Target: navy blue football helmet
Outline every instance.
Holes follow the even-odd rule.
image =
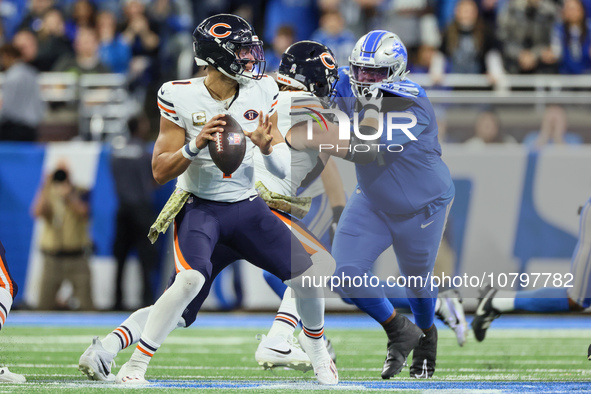
[[[327,46],[313,41],[301,41],[293,44],[288,48],[282,56],[281,62],[278,70],[277,81],[282,84],[311,92],[318,97],[330,97],[334,94],[334,90],[338,79],[338,65],[332,52]]]
[[[194,52],[197,65],[202,66],[212,66],[225,75],[242,83],[262,78],[266,63],[264,58],[263,43],[258,37],[249,23],[239,16],[228,14],[219,14],[207,18],[197,26],[193,34],[194,42]]]

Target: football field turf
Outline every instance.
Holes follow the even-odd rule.
[[[386,335],[368,319],[359,315],[343,315],[327,319],[327,333],[334,345],[341,382],[337,387],[327,388],[317,384],[312,372],[303,373],[289,370],[263,371],[253,359],[257,344],[256,334],[264,333],[272,315],[205,314],[201,319],[201,326],[173,332],[153,358],[146,378],[154,383],[149,387],[137,388],[143,392],[178,392],[183,389],[212,392],[277,392],[290,393],[317,390],[360,392],[373,391],[393,391],[405,393],[526,393],[591,392],[591,362],[586,360],[586,351],[591,339],[590,320],[588,316],[558,316],[550,318],[526,316],[505,316],[494,323],[484,342],[478,344],[472,336],[463,348],[459,347],[451,330],[440,326],[437,368],[434,378],[428,381],[409,379],[407,367],[399,376],[385,382],[379,377],[385,353]],[[94,393],[120,391],[118,386],[88,381],[77,369],[78,359],[94,335],[104,336],[122,320],[126,315],[102,314],[22,314],[14,313],[0,335],[0,362],[8,366],[11,371],[24,374],[29,381],[22,385],[0,384],[0,392]],[[127,349],[115,359],[119,366],[129,359],[132,349]],[[44,321],[48,324],[43,326],[37,324]]]

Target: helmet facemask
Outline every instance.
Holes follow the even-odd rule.
[[[262,43],[255,34],[251,26],[243,19],[235,15],[219,14],[206,19],[195,30],[193,34],[194,42],[193,46],[197,65],[202,66],[208,65],[213,67],[220,72],[242,84],[263,78],[266,65]]]

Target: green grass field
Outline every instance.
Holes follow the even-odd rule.
[[[585,351],[589,343],[589,330],[490,330],[484,343],[476,343],[472,337],[463,349],[458,346],[452,332],[447,329],[440,329],[437,370],[434,378],[424,384],[450,383],[450,390],[455,382],[578,382],[591,380],[591,362],[586,360]],[[286,370],[263,371],[254,360],[254,353],[258,343],[254,337],[260,330],[234,328],[226,329],[197,329],[174,331],[154,357],[147,374],[147,379],[161,381],[178,380],[185,383],[177,387],[169,381],[148,391],[153,392],[178,392],[179,387],[220,392],[257,392],[282,391],[288,393],[322,389],[315,381],[313,374]],[[0,392],[94,393],[119,390],[115,386],[88,381],[77,369],[78,358],[88,345],[94,335],[103,336],[110,331],[105,328],[44,328],[7,326],[0,337],[1,361],[14,372],[25,374],[29,382],[23,385],[1,385]],[[376,381],[381,383],[380,373],[385,353],[385,334],[379,330],[335,330],[330,330],[330,336],[338,355],[337,364],[341,380],[350,384],[342,388],[352,391],[368,391],[372,388],[356,387],[354,382]],[[408,377],[408,367],[401,374],[388,382],[390,390],[406,382],[418,382]],[[123,365],[133,350],[127,349],[116,358],[118,365]],[[452,392],[477,392],[478,384],[472,389]],[[399,392],[423,392],[423,385],[417,390],[404,390]],[[198,382],[208,383],[204,386],[190,386]],[[260,382],[257,387],[243,383]],[[236,381],[236,388],[230,385]],[[448,387],[440,384],[436,387]]]

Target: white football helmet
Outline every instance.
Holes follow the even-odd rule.
[[[353,92],[357,97],[364,96],[369,93],[371,85],[382,82],[392,83],[404,80],[409,71],[406,71],[408,57],[406,48],[398,36],[394,33],[382,30],[374,30],[361,37],[357,42],[349,58],[350,68],[350,81]]]

